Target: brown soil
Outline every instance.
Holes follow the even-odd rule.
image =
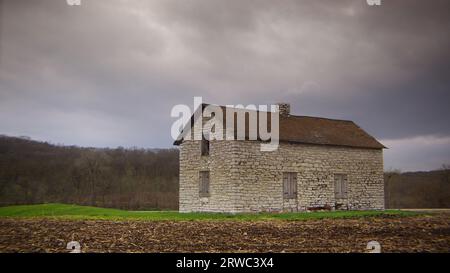
[[[89,221],[37,219],[0,219],[0,252],[66,252],[66,243],[72,240],[80,241],[82,252],[364,252],[368,241],[375,240],[380,243],[383,252],[450,252],[450,214],[435,214],[426,216],[408,217],[379,217],[352,219],[336,219],[297,221],[259,221],[253,222],[235,221]]]

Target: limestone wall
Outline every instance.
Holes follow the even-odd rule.
[[[238,181],[233,178],[233,164],[232,150],[235,145],[234,141],[215,141],[211,143],[209,156],[201,156],[200,141],[184,141],[180,146],[180,173],[179,208],[180,212],[200,211],[221,212],[235,212],[235,204],[236,190],[235,185]],[[210,171],[210,192],[209,197],[199,197],[199,171]]]
[[[352,148],[329,146],[282,143],[277,151],[271,152],[260,152],[260,142],[252,141],[211,141],[210,156],[200,156],[200,141],[184,141],[180,147],[180,211],[254,212],[259,211],[300,211],[308,208],[328,205],[334,208],[336,202],[343,204],[342,209],[383,209],[384,202],[382,150]],[[298,193],[297,199],[283,199],[282,188],[283,184],[282,180],[283,172],[297,172]],[[348,183],[348,198],[344,200],[335,200],[334,187],[334,174],[346,174]],[[210,170],[210,196],[205,198],[199,198],[199,170]]]

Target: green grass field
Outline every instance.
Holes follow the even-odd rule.
[[[345,211],[323,212],[282,213],[235,214],[215,213],[180,213],[176,211],[130,211],[115,209],[63,204],[52,204],[27,205],[0,207],[0,217],[29,218],[52,218],[82,220],[148,220],[152,221],[165,220],[183,220],[187,221],[196,220],[291,220],[321,219],[326,218],[343,218],[366,217],[383,216],[387,215],[394,216],[407,216],[418,215],[414,212],[410,212],[394,210],[378,211]]]

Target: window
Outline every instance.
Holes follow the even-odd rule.
[[[348,185],[347,184],[347,176],[342,174],[336,174],[334,175],[335,189],[335,197],[338,198],[347,198]]]
[[[210,141],[204,138],[203,138],[201,142],[201,155],[203,156],[207,156],[209,155],[210,145]]]
[[[208,197],[209,195],[209,181],[210,183],[209,176],[209,171],[200,171],[199,174],[199,196],[202,197]]]
[[[292,199],[297,198],[297,173],[293,172],[287,172],[283,173],[283,198],[286,199]]]

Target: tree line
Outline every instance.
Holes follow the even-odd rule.
[[[18,138],[14,137],[0,136],[0,205],[46,203],[44,202],[56,202],[128,209],[178,209],[178,149],[127,149],[121,148],[113,149],[85,148],[74,146],[63,146],[30,140],[24,137]]]
[[[385,208],[450,208],[450,166],[445,164],[439,169],[434,171],[422,172],[407,172],[403,173],[399,170],[391,170],[385,173],[384,177],[385,187]]]

